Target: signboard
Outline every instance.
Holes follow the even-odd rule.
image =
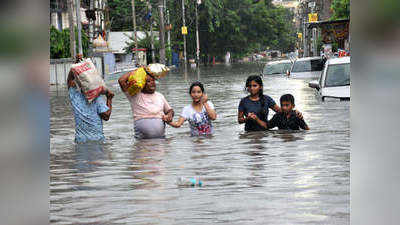
[[[298,37],[298,39],[302,39],[303,36],[302,33],[297,33]]]
[[[317,22],[318,20],[318,14],[316,13],[310,13],[308,14],[309,20],[309,22]]]
[[[188,33],[187,28],[188,27],[184,26],[182,28],[182,35],[187,35]]]

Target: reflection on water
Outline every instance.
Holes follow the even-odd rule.
[[[182,71],[175,71],[158,82],[158,91],[163,93],[178,115],[191,100],[188,91],[191,81],[200,80],[205,84],[206,92],[216,107],[218,117],[214,124],[214,135],[209,137],[190,137],[188,123],[179,129],[167,128],[166,139],[135,141],[133,137],[133,123],[129,103],[116,84],[115,77],[110,77],[108,85],[116,94],[113,103],[113,111],[110,121],[104,123],[105,144],[94,144],[74,145],[74,123],[66,91],[62,89],[51,92],[50,143],[51,148],[50,171],[50,223],[153,224],[311,224],[349,224],[349,163],[350,159],[349,102],[321,101],[317,99],[313,90],[306,85],[308,81],[288,79],[284,77],[274,76],[264,78],[264,92],[278,102],[282,94],[290,93],[294,95],[297,109],[302,112],[311,131],[275,131],[245,133],[243,125],[237,124],[237,108],[240,98],[244,97],[243,87],[247,76],[261,73],[262,65],[234,65],[228,66],[203,67],[199,70],[188,69],[186,76]],[[178,177],[202,179],[203,187],[177,187],[176,182]]]

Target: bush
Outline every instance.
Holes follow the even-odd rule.
[[[53,25],[50,29],[50,58],[52,59],[65,58],[69,58],[71,57],[70,50],[70,31],[68,28],[61,31],[57,30]],[[89,39],[85,32],[82,32],[82,44],[84,57],[87,57],[88,50],[90,44]],[[75,39],[78,40],[78,36],[77,29],[75,29]],[[78,41],[76,41],[76,50],[78,53]]]

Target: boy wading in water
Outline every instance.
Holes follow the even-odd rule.
[[[300,130],[300,128],[304,130],[309,130],[308,126],[303,119],[296,116],[296,111],[292,110],[295,106],[294,101],[295,103],[294,97],[290,94],[286,94],[282,96],[281,96],[280,100],[281,108],[281,112],[276,113],[271,120],[268,121],[267,124],[268,129],[275,128],[273,127],[278,127],[279,129],[290,130]]]

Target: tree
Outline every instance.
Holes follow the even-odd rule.
[[[350,17],[350,0],[333,0],[331,4],[331,8],[333,11],[332,19],[334,20],[343,19],[349,19]]]
[[[54,26],[51,26],[50,31],[50,58],[52,59],[63,58],[69,58],[71,57],[70,50],[70,41],[69,34],[70,32],[68,28],[61,31],[57,30]],[[90,44],[89,39],[85,32],[82,32],[82,42],[83,52],[84,56],[87,56],[88,51],[89,47]],[[77,29],[75,29],[75,33],[76,41],[78,38]],[[78,41],[76,44],[76,48],[78,48]]]
[[[280,50],[285,52],[293,50],[295,45],[296,35],[293,22],[293,13],[289,10],[282,7],[275,7],[270,0],[202,0],[202,4],[198,7],[199,19],[200,47],[202,56],[211,56],[222,57],[229,50],[234,58],[258,51],[266,50],[267,48]],[[171,31],[171,47],[176,51],[183,51],[183,37],[181,33],[182,21],[182,11],[181,0],[172,1],[170,0],[166,2],[170,13],[170,21],[173,27]],[[113,22],[112,29],[116,31],[132,30],[131,13],[130,0],[116,0],[109,3],[111,9],[115,8],[114,12],[110,11]],[[195,13],[196,1],[190,0],[185,0],[185,13],[186,25],[188,29],[187,42],[187,52],[189,58],[195,58],[196,47],[195,22]],[[147,12],[147,9],[144,2],[137,1],[137,12],[138,30],[149,30],[149,24],[144,18]],[[153,10],[153,19],[158,22],[158,16],[157,10]],[[158,0],[151,0],[154,9]],[[118,5],[125,5],[124,9],[120,9]],[[127,22],[118,22],[119,18]]]

